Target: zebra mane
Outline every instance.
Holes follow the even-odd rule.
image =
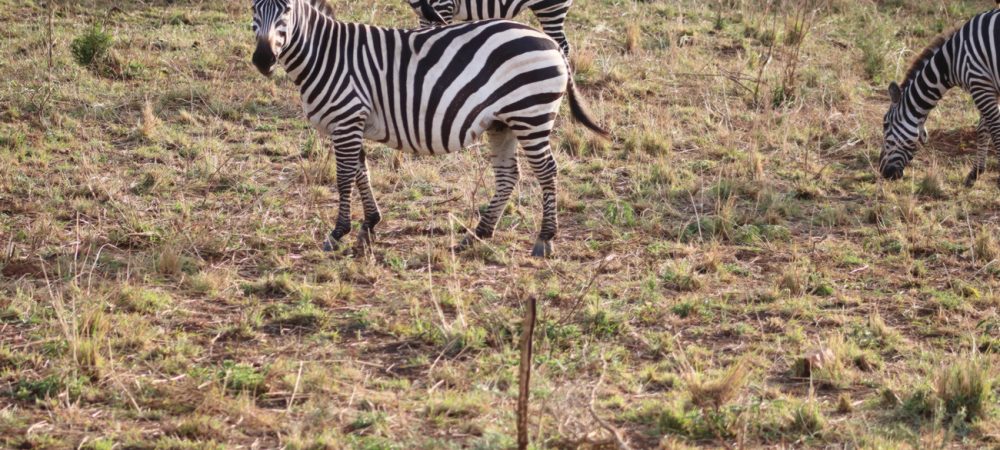
[[[329,4],[327,0],[304,0],[322,14],[332,19],[336,20],[336,15],[333,7]]]
[[[937,51],[958,31],[960,27],[956,27],[937,36],[912,62],[900,87],[905,90],[916,77],[924,68]]]

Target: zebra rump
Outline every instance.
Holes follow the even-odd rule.
[[[565,21],[574,0],[407,0],[418,16],[422,27],[444,25],[455,22],[498,19],[512,19],[525,10],[532,10],[538,19],[543,31],[558,43],[564,54],[570,56],[570,47],[565,34]]]

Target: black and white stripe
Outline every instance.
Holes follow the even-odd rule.
[[[382,28],[336,21],[324,0],[254,0],[254,26],[258,41],[252,62],[267,76],[279,61],[300,89],[304,113],[313,126],[333,140],[340,205],[336,225],[327,244],[330,248],[351,230],[350,211],[353,186],[360,191],[365,217],[359,244],[368,245],[381,216],[370,186],[362,140],[369,139],[418,154],[440,154],[464,149],[488,133],[497,188],[475,231],[477,238],[490,237],[519,177],[516,153],[518,143],[542,188],[543,220],[533,254],[541,257],[551,253],[551,242],[557,231],[556,204],[556,168],[549,141],[562,96],[568,93],[573,117],[600,134],[607,135],[587,114],[580,104],[565,59],[554,41],[532,28],[507,20],[483,21],[414,31]]]
[[[958,86],[970,93],[980,114],[977,136],[978,155],[975,166],[967,177],[966,185],[971,186],[985,169],[991,143],[1000,143],[1000,111],[997,106],[1000,93],[1000,10],[993,10],[976,16],[959,28],[938,38],[920,54],[908,72],[902,85],[890,84],[889,95],[892,103],[884,118],[884,146],[880,157],[879,170],[886,179],[902,178],[904,169],[913,158],[919,143],[927,143],[927,134],[924,125],[930,112],[949,89]]]
[[[533,11],[546,34],[558,43],[565,55],[569,56],[570,47],[565,34],[565,21],[574,0],[407,0],[418,16],[422,27],[456,22],[495,19],[512,19],[525,10]]]

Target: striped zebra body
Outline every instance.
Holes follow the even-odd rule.
[[[977,129],[977,156],[975,165],[966,180],[966,186],[972,186],[985,169],[990,149],[1000,142],[1000,110],[997,105],[1000,94],[1000,10],[994,10],[974,16],[969,22],[937,39],[921,53],[910,68],[901,86],[895,83],[889,85],[890,108],[883,119],[884,141],[878,168],[884,178],[901,179],[905,168],[913,158],[919,143],[927,143],[927,134],[924,125],[929,114],[947,91],[957,86],[970,93],[981,116]]]
[[[326,246],[331,250],[350,230],[351,193],[356,184],[366,213],[358,245],[368,246],[381,215],[371,189],[362,141],[368,139],[418,154],[438,154],[461,150],[489,134],[497,189],[475,232],[477,238],[490,237],[519,177],[516,153],[518,143],[543,190],[543,221],[533,255],[548,256],[557,229],[556,208],[556,164],[548,142],[563,95],[568,93],[573,114],[589,127],[603,133],[580,109],[565,60],[554,41],[532,28],[509,21],[484,21],[413,31],[337,22],[324,0],[254,0],[254,26],[259,42],[252,61],[267,76],[279,62],[300,89],[304,113],[313,126],[333,140],[340,203],[336,225]]]
[[[531,10],[537,17],[545,33],[558,43],[564,54],[569,57],[570,47],[565,34],[565,21],[574,0],[408,0],[411,6],[417,14],[422,27],[458,22],[497,19],[512,19],[525,10]]]

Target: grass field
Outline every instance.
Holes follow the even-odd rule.
[[[993,1],[698,0],[577,0],[569,24],[578,82],[593,112],[616,136],[604,143],[567,119],[557,126],[561,231],[553,260],[528,257],[541,214],[537,183],[525,175],[494,239],[458,255],[449,251],[493,190],[484,148],[440,158],[418,158],[369,144],[373,183],[385,217],[373,255],[356,258],[319,249],[337,211],[328,146],[302,119],[296,88],[282,73],[269,81],[253,70],[250,1],[53,2],[0,0],[0,428],[0,448],[510,448],[514,443],[518,342],[525,299],[539,299],[530,430],[536,448],[615,448],[614,432],[633,448],[728,447],[990,448],[1000,446],[1000,236],[1000,193],[995,169],[970,190],[961,186],[973,153],[976,115],[967,95],[954,90],[930,117],[931,140],[902,181],[887,184],[875,176],[888,81],[901,78],[911,58],[938,33],[994,5]],[[416,22],[403,0],[334,1],[340,19],[409,28]],[[77,63],[82,40],[96,25],[112,37],[109,51],[85,67]]]

